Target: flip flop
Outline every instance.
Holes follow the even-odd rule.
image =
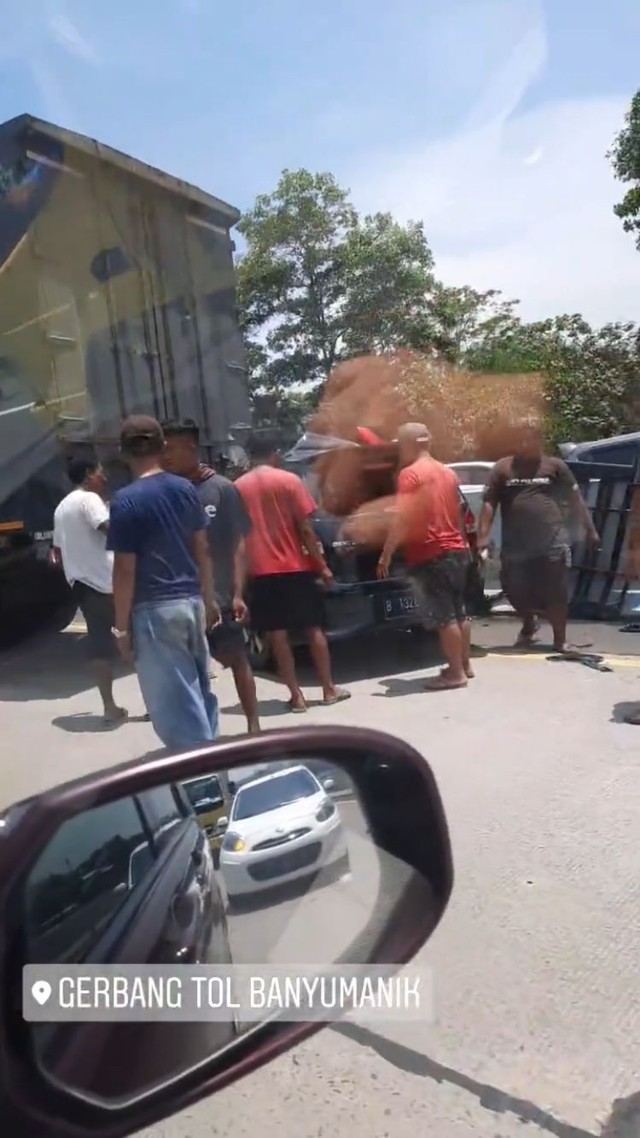
[[[128,720],[129,716],[128,710],[123,708],[118,709],[119,714],[114,717],[104,717],[102,722],[104,730],[112,730],[121,725]]]
[[[539,637],[535,633],[530,636],[525,636],[519,635],[514,642],[514,646],[517,648],[522,648],[526,649],[531,648],[535,648],[539,643]]]
[[[455,682],[444,680],[439,677],[434,677],[426,682],[425,687],[425,691],[429,692],[433,692],[451,690],[456,690],[467,687],[469,682],[467,678],[462,681]]]
[[[293,701],[291,699],[287,705],[289,711],[293,714],[302,714],[308,712],[308,706],[298,707],[293,705]]]
[[[352,693],[344,689],[338,689],[336,695],[329,699],[325,699],[321,702],[326,706],[332,706],[348,700],[352,697]]]

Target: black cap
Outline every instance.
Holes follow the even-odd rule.
[[[121,427],[120,442],[123,447],[135,440],[143,440],[154,441],[161,445],[164,441],[164,435],[160,424],[154,417],[142,415],[133,415],[125,419]]]

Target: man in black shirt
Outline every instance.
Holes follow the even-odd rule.
[[[163,428],[166,443],[162,462],[167,470],[190,480],[195,487],[208,519],[207,533],[213,566],[215,591],[222,618],[221,623],[208,634],[211,655],[223,666],[231,668],[240,702],[246,717],[249,733],[258,733],[260,729],[255,679],[247,655],[243,626],[249,614],[243,597],[246,578],[244,540],[252,525],[241,498],[233,483],[199,460],[199,428],[193,420],[187,419],[180,422],[165,422]]]
[[[534,641],[537,616],[545,616],[552,624],[555,650],[560,652],[566,649],[570,552],[571,541],[568,524],[571,519],[577,522],[591,544],[599,545],[599,538],[573,475],[561,459],[544,455],[542,433],[536,428],[525,424],[520,427],[515,453],[494,465],[486,488],[479,526],[478,543],[481,552],[487,548],[491,526],[496,509],[500,507],[502,520],[502,583],[505,594],[523,623],[517,643],[527,647]]]

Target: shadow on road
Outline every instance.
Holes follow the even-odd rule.
[[[639,693],[639,699],[633,702],[629,701],[624,701],[616,703],[612,710],[611,722],[620,723],[625,723],[628,716],[634,715],[635,716],[640,715],[640,690]]]
[[[301,716],[294,717],[290,710],[287,698],[288,692],[283,688],[283,699],[259,699],[259,714],[261,719],[267,718],[289,716],[297,721]],[[220,708],[221,714],[244,715],[244,711],[239,703]]]
[[[83,632],[67,631],[32,639],[19,647],[0,653],[0,701],[14,702],[67,699],[95,687],[95,681],[87,659]],[[117,679],[131,674],[131,669],[119,666],[116,673]]]
[[[418,635],[408,632],[388,632],[377,635],[367,634],[344,642],[331,644],[331,651],[335,683],[345,685],[362,680],[374,679],[396,672],[409,672],[431,668],[444,662],[439,647],[437,635],[429,633]],[[301,683],[318,684],[308,659],[301,656],[300,677]]]
[[[419,677],[408,679],[393,677],[386,678],[379,681],[381,687],[385,689],[384,691],[374,692],[373,695],[379,698],[392,698],[416,694],[425,694],[426,688],[425,686],[426,682],[424,675]]]
[[[426,1055],[406,1046],[390,1040],[360,1025],[343,1023],[334,1025],[333,1030],[359,1044],[370,1048],[382,1058],[400,1070],[413,1075],[460,1088],[476,1097],[481,1106],[497,1114],[511,1113],[525,1124],[533,1124],[557,1138],[637,1138],[640,1133],[640,1093],[615,1100],[610,1115],[598,1134],[562,1121],[529,1100],[518,1098],[489,1084],[479,1082],[473,1078],[437,1062]]]
[[[145,715],[131,716],[111,724],[105,724],[102,716],[90,713],[78,713],[70,715],[57,717],[52,720],[53,725],[69,733],[110,733],[121,730],[131,723],[141,723],[146,721]]]

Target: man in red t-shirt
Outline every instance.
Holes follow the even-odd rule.
[[[349,698],[351,693],[336,687],[332,675],[329,649],[324,630],[324,599],[318,577],[326,584],[333,580],[310,520],[318,507],[298,476],[281,468],[278,450],[272,438],[258,433],[249,440],[247,448],[254,468],[234,482],[253,525],[245,540],[249,577],[249,609],[252,626],[266,634],[271,645],[281,679],[291,693],[290,710],[300,713],[308,709],[298,682],[289,632],[306,631],[314,666],[323,689],[323,703],[332,705]]]
[[[438,630],[442,650],[448,666],[434,679],[427,683],[428,690],[442,690],[465,687],[474,674],[470,662],[470,630],[465,608],[465,595],[470,559],[458,479],[453,471],[435,460],[430,453],[430,434],[423,424],[408,423],[401,428],[398,435],[401,470],[397,485],[397,515],[378,563],[378,576],[387,577],[391,559],[397,548],[402,548],[408,570],[426,617]]]

